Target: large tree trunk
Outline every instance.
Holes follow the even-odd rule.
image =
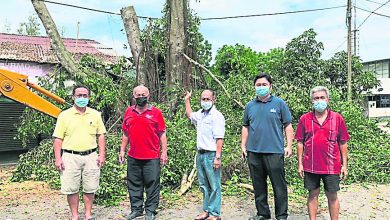
[[[141,55],[144,49],[144,47],[142,43],[141,38],[140,30],[137,16],[133,6],[129,6],[121,9],[121,15],[126,33],[129,45],[131,49],[132,54],[137,70],[137,83],[147,86],[147,69],[144,64],[145,60],[143,60],[143,56]]]
[[[168,17],[169,19],[169,41],[167,59],[167,73],[166,71],[167,79],[167,84],[169,88],[172,88],[184,86],[187,89],[190,85],[190,79],[188,69],[189,64],[186,59],[182,56],[186,51],[188,41],[186,32],[187,22],[187,0],[170,0],[169,3],[170,12]]]
[[[79,65],[75,61],[70,53],[66,49],[58,32],[55,24],[52,18],[43,1],[39,0],[31,0],[34,7],[45,28],[46,32],[50,39],[51,45],[54,49],[59,60],[61,64],[70,74],[75,76],[82,77],[86,75],[85,73],[80,70]]]

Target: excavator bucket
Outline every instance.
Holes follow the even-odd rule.
[[[65,100],[38,86],[32,83],[28,82],[28,77],[25,75],[10,71],[2,69],[0,69],[0,96],[2,95],[15,101],[37,110],[43,113],[51,116],[57,118],[61,111],[61,109],[56,106],[38,95],[30,90],[29,87],[30,87],[48,97],[62,104],[65,103]]]

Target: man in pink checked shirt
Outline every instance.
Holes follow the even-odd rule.
[[[329,91],[326,87],[318,86],[311,90],[311,97],[313,104],[313,111],[307,113],[301,116],[297,129],[295,137],[297,141],[298,167],[298,173],[304,180],[304,187],[309,190],[308,203],[307,201],[309,216],[310,220],[315,220],[318,206],[318,196],[320,192],[320,181],[323,181],[325,191],[328,201],[330,216],[332,220],[338,219],[340,203],[337,196],[337,192],[340,188],[339,184],[341,179],[345,179],[348,175],[347,166],[347,142],[350,138],[343,118],[339,113],[332,111],[329,107]]]

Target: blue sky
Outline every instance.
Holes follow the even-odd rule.
[[[201,21],[201,32],[204,36],[213,46],[213,57],[218,49],[225,44],[232,45],[239,43],[250,47],[257,51],[265,52],[272,48],[283,47],[294,37],[298,36],[307,29],[312,28],[318,33],[318,40],[324,43],[325,49],[323,53],[323,58],[330,58],[335,52],[346,49],[346,33],[345,17],[346,7],[332,10],[294,14],[223,20]],[[125,34],[119,30],[124,29],[120,16],[100,13],[55,5],[47,3],[48,8],[57,26],[65,28],[65,37],[76,38],[77,21],[80,21],[80,38],[93,39],[113,48],[121,55],[131,56],[130,50],[123,49],[123,45],[128,43]],[[346,5],[347,0],[247,0],[190,0],[190,6],[201,18],[268,13],[319,8]],[[390,58],[390,18],[374,15],[370,17],[359,30],[358,53],[364,61],[379,59]],[[130,5],[134,6],[138,15],[156,17],[160,17],[162,8],[165,0],[113,0],[109,1],[97,0],[52,0],[60,2],[119,13],[121,8]],[[19,22],[27,21],[28,16],[34,12],[32,5],[30,0],[1,1],[0,31],[4,31],[4,24],[11,24],[12,31],[16,31]],[[383,3],[388,0],[356,0],[356,6],[372,11],[381,5],[371,2],[372,1]],[[370,14],[357,9],[356,21],[358,25]],[[390,16],[390,3],[376,12]]]

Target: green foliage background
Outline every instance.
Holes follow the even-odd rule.
[[[344,116],[351,136],[349,143],[349,177],[345,184],[360,182],[390,183],[389,163],[390,153],[389,135],[377,128],[376,121],[365,117],[362,105],[364,98],[362,92],[379,85],[372,72],[364,71],[358,57],[353,58],[353,102],[346,101],[346,59],[345,52],[340,52],[329,60],[322,60],[321,55],[323,44],[316,41],[316,33],[311,29],[290,41],[285,48],[276,48],[264,53],[255,51],[243,45],[226,45],[218,50],[212,70],[231,96],[226,95],[218,83],[207,77],[208,85],[217,91],[217,108],[224,114],[226,121],[226,133],[223,154],[223,173],[224,193],[231,194],[237,192],[236,183],[250,183],[247,167],[240,159],[241,124],[243,109],[233,99],[244,104],[255,97],[253,77],[260,72],[267,72],[274,78],[273,93],[286,101],[292,113],[294,129],[301,114],[311,110],[310,89],[317,85],[327,86],[331,91],[331,108]],[[83,83],[91,87],[92,93],[91,107],[103,112],[107,127],[112,127],[107,138],[107,162],[102,171],[101,186],[96,196],[98,202],[109,205],[115,205],[126,196],[125,165],[119,165],[117,155],[120,142],[120,119],[126,106],[130,104],[131,95],[134,79],[125,74],[127,70],[123,70],[124,63],[117,63],[116,67],[104,65],[88,56],[81,65],[96,69],[97,74],[89,77]],[[163,168],[161,180],[165,191],[174,191],[179,187],[182,175],[189,172],[194,161],[196,145],[195,130],[186,117],[183,102],[174,115],[168,109],[169,103],[153,103],[162,110],[167,120],[167,127],[169,164]],[[51,141],[45,141],[37,148],[22,156],[16,171],[13,176],[13,181],[22,181],[30,179],[47,181],[58,187],[59,174],[54,170]],[[55,121],[36,112],[28,111],[19,130],[21,139],[40,133],[51,135]],[[286,159],[286,175],[293,192],[303,193],[303,183],[297,174],[297,159],[294,157]],[[61,71],[53,74],[54,80],[42,83],[44,87],[64,97],[68,97],[69,91],[64,83],[67,79],[66,74]],[[199,98],[202,87],[193,92],[191,103],[194,110],[199,109]],[[177,92],[178,98],[184,95]],[[115,72],[110,73],[107,69]]]

